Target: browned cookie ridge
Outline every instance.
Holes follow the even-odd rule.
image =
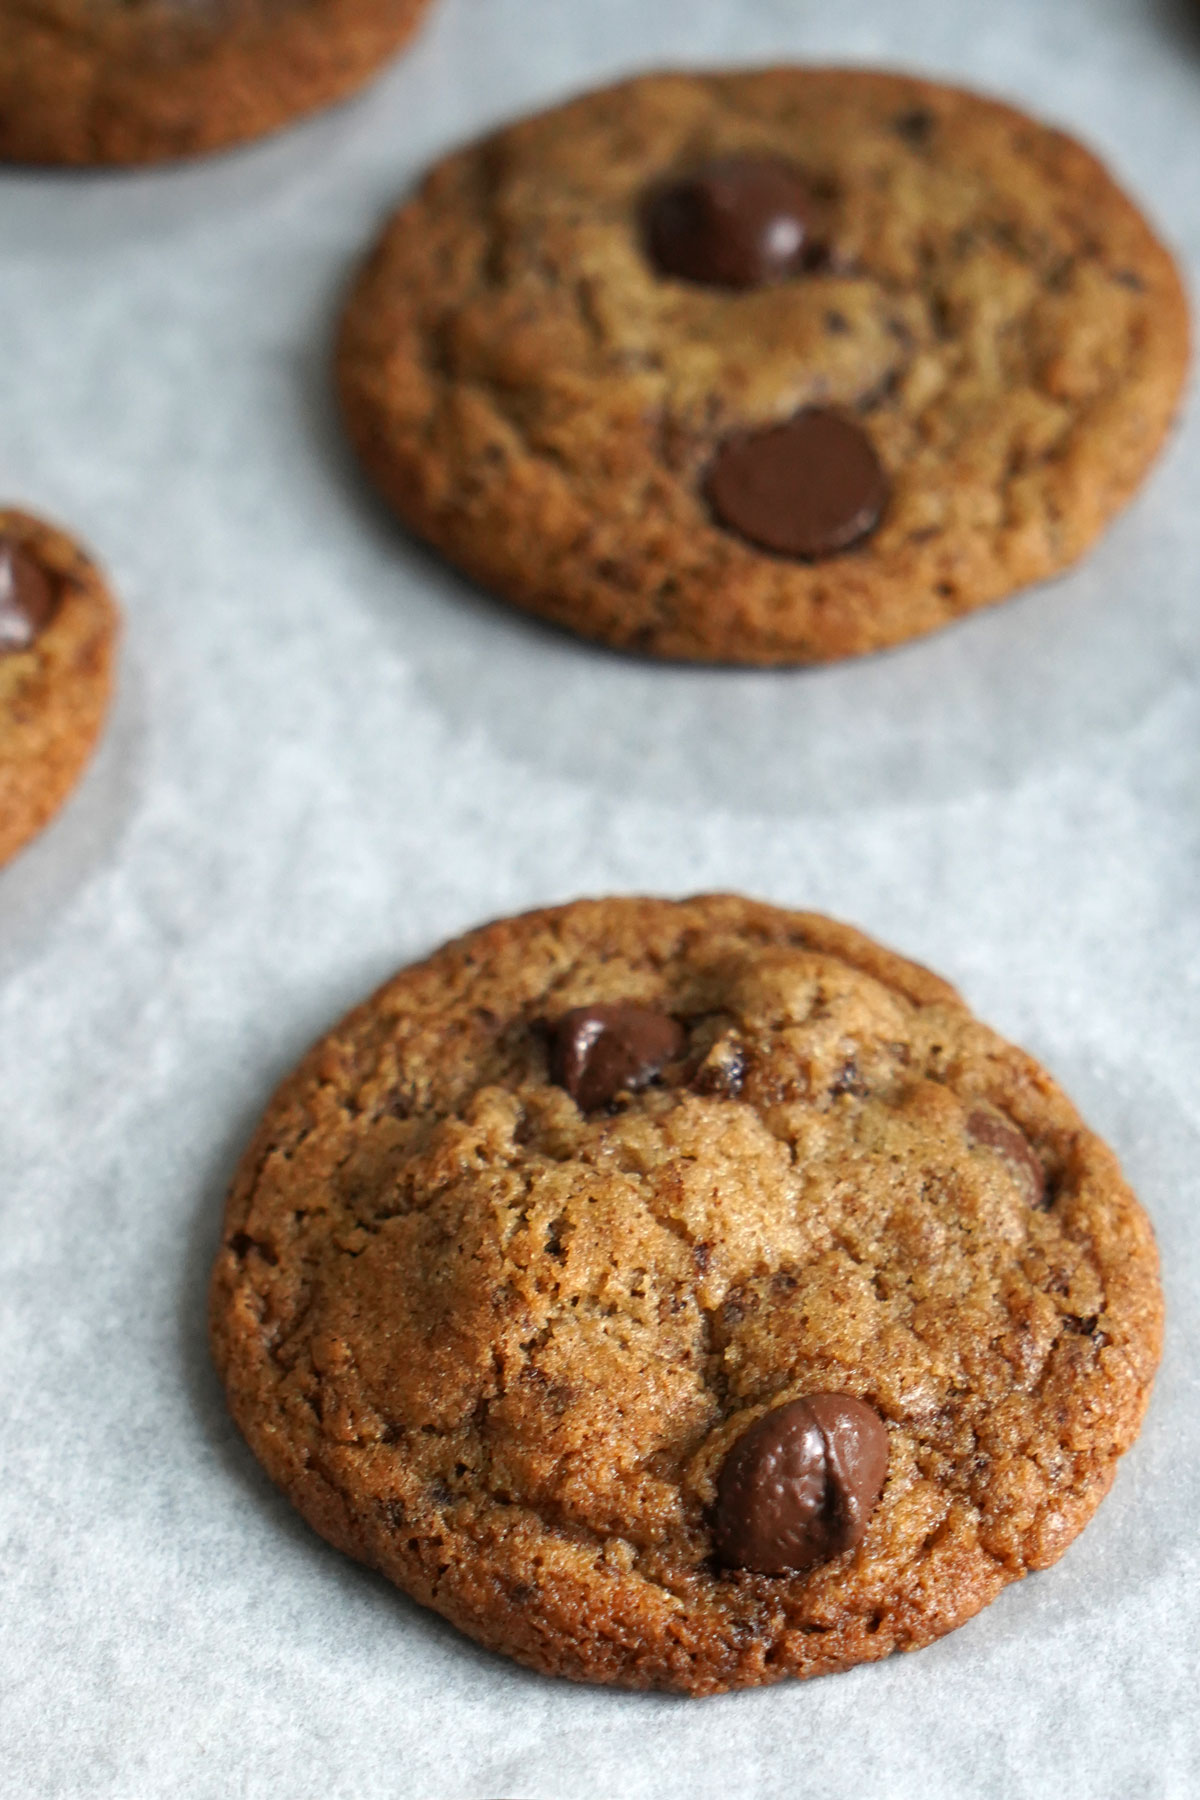
[[[947,984],[833,921],[727,897],[585,902],[488,925],[402,972],[319,1043],[276,1095],[233,1183],[211,1288],[212,1343],[233,1412],[259,1458],[318,1531],[486,1644],[552,1675],[700,1694],[833,1670],[924,1644],[968,1618],[1024,1572],[1051,1565],[1091,1516],[1138,1429],[1160,1351],[1161,1303],[1152,1231],[1113,1158],[1042,1069],[975,1020]]]
[[[0,863],[6,862],[56,813],[80,777],[102,727],[112,686],[112,661],[118,625],[117,609],[98,570],[77,544],[60,531],[19,511],[0,508]]]
[[[632,80],[515,125],[443,161],[388,225],[350,293],[337,356],[344,417],[365,466],[404,520],[462,568],[510,600],[592,638],[656,656],[758,664],[820,662],[897,644],[1064,569],[1082,554],[1142,481],[1173,415],[1189,355],[1186,305],[1174,262],[1098,161],[1073,140],[1000,103],[925,81],[859,70],[785,68],[754,73],[661,75]],[[829,486],[829,439],[840,429],[842,474]]]
[[[45,164],[137,164],[206,153],[257,137],[353,93],[374,75],[411,35],[430,0],[0,0],[0,159]]]

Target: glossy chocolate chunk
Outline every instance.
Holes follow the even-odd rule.
[[[887,1431],[877,1413],[863,1402],[847,1395],[824,1393],[793,1401],[764,1415],[732,1446],[719,1475],[714,1536],[718,1560],[726,1566],[770,1574],[805,1570],[854,1546],[862,1538],[885,1483],[889,1451]]]
[[[584,1112],[605,1107],[620,1091],[643,1088],[680,1049],[685,1035],[676,1021],[664,1013],[630,1002],[599,1003],[570,1010],[553,1027],[550,1062],[552,1079],[567,1090]]]
[[[879,522],[888,496],[887,479],[868,435],[857,423],[835,411],[809,407],[784,424],[729,438],[719,449],[706,477],[706,496],[718,522],[757,546],[784,556],[814,561],[847,550],[870,534]]]
[[[971,1109],[966,1121],[966,1133],[970,1144],[992,1150],[1005,1161],[1018,1183],[1024,1190],[1031,1206],[1038,1207],[1045,1201],[1046,1175],[1042,1164],[1026,1137],[1014,1123],[990,1107],[980,1106]]]
[[[18,542],[10,537],[0,536],[0,655],[16,653],[28,649],[49,623],[56,609],[57,601],[51,582],[40,566]]]
[[[810,247],[813,207],[811,193],[799,174],[784,162],[766,157],[738,156],[707,162],[678,180],[658,188],[649,198],[645,218],[646,241],[651,259],[662,274],[703,285],[744,290],[787,279],[803,269]]]

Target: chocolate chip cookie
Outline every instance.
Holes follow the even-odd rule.
[[[342,99],[364,84],[410,35],[429,0],[0,0],[0,159],[47,164],[137,164],[213,151],[268,133],[297,117]]]
[[[899,643],[1056,573],[1077,559],[1144,478],[1174,411],[1188,357],[1188,317],[1177,269],[1142,217],[1086,149],[1007,106],[929,82],[858,70],[782,69],[729,75],[666,75],[629,81],[516,125],[443,161],[390,223],[350,292],[337,361],[345,420],[365,465],[404,521],[463,569],[510,600],[593,639],[658,656],[753,664],[822,662]]]
[[[55,814],[80,777],[101,729],[110,694],[117,611],[99,571],[79,547],[60,531],[19,511],[0,509],[0,864],[8,860]]]
[[[838,923],[725,895],[680,902],[626,899],[579,903],[485,926],[402,972],[318,1044],[274,1098],[231,1190],[211,1291],[212,1342],[234,1415],[264,1465],[318,1531],[486,1644],[538,1670],[582,1680],[701,1694],[833,1670],[925,1644],[968,1618],[1024,1572],[1053,1564],[1094,1511],[1137,1432],[1160,1351],[1161,1305],[1153,1232],[1112,1156],[1038,1064],[977,1022],[949,985]]]

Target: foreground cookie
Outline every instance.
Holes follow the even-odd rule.
[[[109,699],[118,613],[100,574],[80,548],[59,531],[21,512],[0,509],[0,864],[6,861],[53,817],[77,781],[98,737]]]
[[[1175,408],[1188,354],[1186,306],[1173,262],[1097,161],[1071,140],[1000,104],[927,82],[859,71],[783,69],[746,75],[644,77],[509,128],[441,164],[391,223],[352,291],[341,334],[338,366],[345,418],[365,465],[404,520],[468,572],[531,611],[610,644],[667,657],[758,663],[819,662],[895,644],[1057,572],[1080,556],[1145,475]]]
[[[260,1459],[317,1530],[485,1643],[537,1669],[578,1679],[701,1693],[819,1673],[922,1645],[965,1620],[1024,1572],[1052,1564],[1092,1514],[1138,1428],[1160,1351],[1161,1307],[1153,1234],[1111,1155],[1038,1065],[975,1021],[949,986],[842,925],[728,896],[679,903],[628,899],[579,904],[489,925],[401,973],[316,1047],[276,1096],[234,1182],[212,1286],[212,1342],[234,1414]]]
[[[0,158],[47,164],[134,164],[199,154],[254,138],[348,95],[365,83],[410,35],[429,0],[0,0]]]

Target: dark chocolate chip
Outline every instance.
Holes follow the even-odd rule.
[[[718,521],[755,545],[785,556],[807,559],[825,558],[850,548],[870,534],[878,524],[887,499],[888,482],[868,434],[858,424],[835,411],[809,407],[784,424],[732,437],[720,446],[707,474],[706,497]]]
[[[836,1556],[860,1542],[884,1486],[889,1456],[888,1433],[877,1413],[864,1402],[843,1394],[822,1393],[789,1403],[764,1415],[733,1445],[720,1471],[714,1533],[717,1559],[726,1566],[768,1574],[801,1571]]]
[[[733,156],[704,164],[675,181],[655,189],[645,207],[645,233],[649,256],[662,274],[703,285],[744,290],[784,280],[803,270],[809,250],[813,213],[813,193],[798,173],[783,162],[766,157]]]
[[[990,1107],[975,1107],[969,1113],[966,1122],[966,1135],[971,1145],[989,1149],[1002,1158],[1025,1193],[1031,1207],[1040,1207],[1045,1199],[1046,1179],[1044,1167],[1026,1137],[1014,1123]]]
[[[620,1091],[644,1088],[682,1047],[685,1033],[676,1021],[662,1012],[630,1002],[599,1003],[570,1010],[553,1027],[550,1058],[551,1078],[571,1095],[584,1112],[605,1107]]]
[[[55,591],[46,573],[23,546],[10,537],[0,537],[0,655],[16,653],[28,649],[49,623],[58,605]]]

